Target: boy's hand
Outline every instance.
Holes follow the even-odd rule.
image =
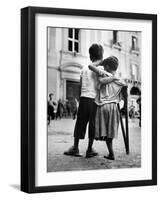
[[[116,81],[117,81],[121,80],[117,77],[113,75],[111,78]]]
[[[119,79],[116,77],[115,81],[120,85],[124,87],[128,87],[124,80]]]

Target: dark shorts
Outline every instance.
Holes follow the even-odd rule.
[[[89,121],[88,133],[88,137],[90,138],[94,138],[95,136],[95,121],[96,109],[97,107],[94,101],[95,100],[91,98],[81,97],[80,100],[78,111],[77,118],[74,131],[74,136],[75,138],[84,139],[86,131],[86,128]]]

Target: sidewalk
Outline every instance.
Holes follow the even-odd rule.
[[[87,133],[85,139],[80,141],[80,152],[82,155],[82,157],[78,157],[66,156],[63,154],[67,149],[73,145],[73,133],[75,122],[75,120],[71,119],[62,119],[57,121],[53,120],[48,128],[48,172],[61,171],[78,170],[101,169],[128,168],[141,167],[141,130],[138,124],[139,124],[138,120],[129,120],[129,132],[130,154],[126,156],[125,149],[121,130],[119,127],[119,134],[118,138],[114,140],[115,161],[111,161],[104,158],[104,155],[108,154],[107,148],[105,142],[101,141],[95,141],[93,147],[99,154],[98,156],[91,158],[85,158],[85,154],[88,142]]]

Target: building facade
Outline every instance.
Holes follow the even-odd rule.
[[[117,72],[117,74],[120,78],[125,80],[128,85],[128,91],[130,98],[129,98],[131,102],[137,98],[141,91],[141,53],[140,49],[141,45],[141,32],[132,32],[112,30],[89,30],[85,29],[63,28],[54,28],[50,27],[48,30],[48,67],[47,65],[48,73],[48,93],[54,93],[56,100],[60,99],[65,100],[74,97],[79,98],[79,89],[80,73],[82,68],[90,62],[89,57],[88,49],[93,43],[97,43],[102,45],[104,49],[104,58],[112,55],[116,56],[119,60],[119,66]]]

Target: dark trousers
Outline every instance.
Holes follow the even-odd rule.
[[[94,101],[94,99],[85,97],[81,97],[80,100],[78,111],[77,118],[74,131],[74,136],[75,138],[84,139],[86,131],[87,124],[89,123],[88,132],[88,137],[90,138],[94,138],[95,136],[95,123],[96,107],[97,107]]]

